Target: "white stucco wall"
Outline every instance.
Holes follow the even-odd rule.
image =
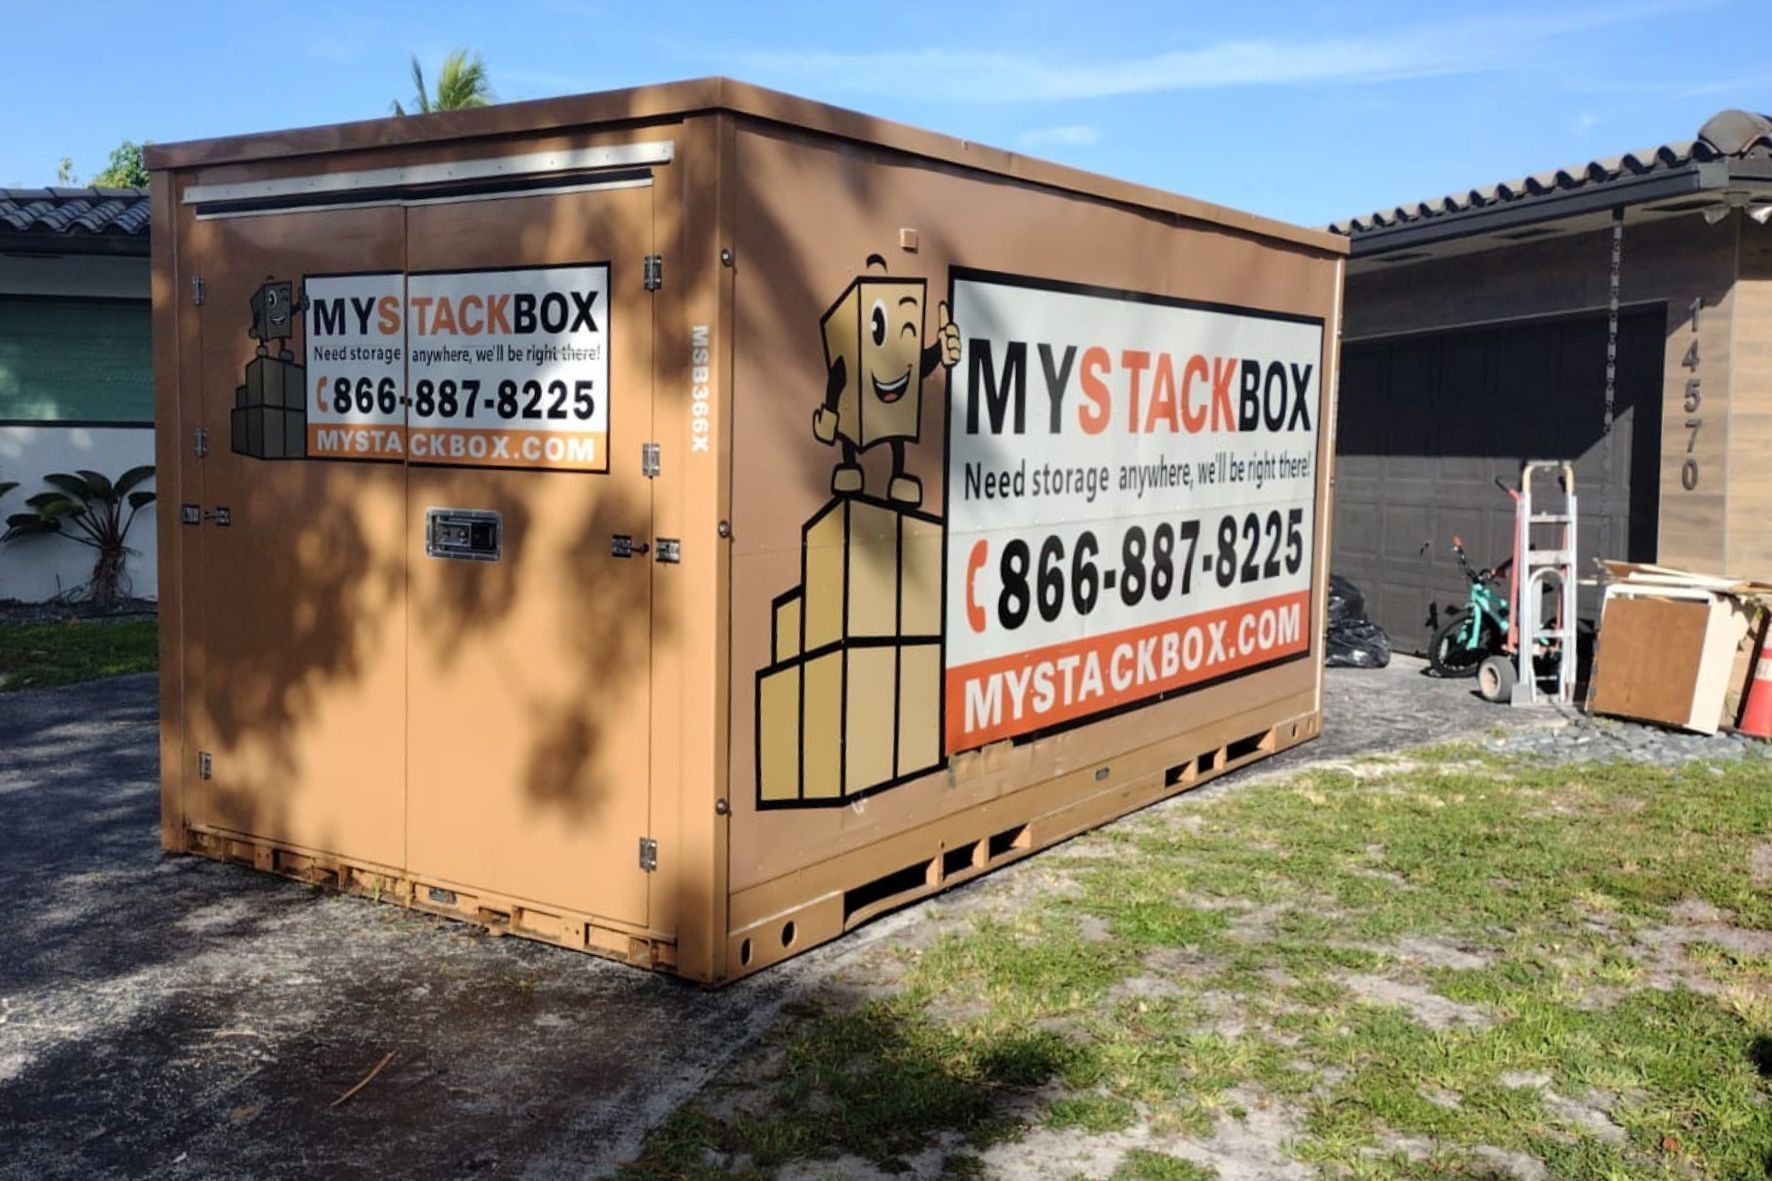
[[[113,477],[133,466],[154,463],[153,430],[148,427],[107,427],[43,425],[0,425],[0,480],[19,482],[20,486],[0,500],[0,517],[25,510],[24,498],[46,488],[41,477],[48,472],[92,469]],[[146,257],[0,255],[0,294],[147,299],[149,293],[149,261]],[[0,599],[46,600],[89,581],[93,552],[87,547],[58,538],[43,538],[0,546]],[[128,538],[133,550],[126,570],[136,597],[157,598],[154,504],[139,514]]]
[[[131,467],[154,462],[154,433],[151,428],[69,427],[45,426],[0,426],[0,479],[19,481],[21,486],[0,500],[0,517],[25,510],[24,498],[46,488],[41,477],[49,472],[91,469],[113,478]],[[94,552],[88,547],[59,538],[39,538],[0,546],[0,599],[45,600],[86,583],[90,576]],[[129,533],[129,545],[138,552],[131,555],[126,569],[134,596],[157,599],[155,504],[142,510]]]

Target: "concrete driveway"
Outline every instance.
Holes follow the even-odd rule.
[[[0,1001],[0,1177],[598,1176],[635,1154],[645,1133],[769,1027],[785,1004],[877,941],[905,937],[924,918],[916,906],[719,993],[518,939],[491,939],[475,929],[193,858],[164,858],[157,847],[156,681],[140,676],[0,698]],[[1425,743],[1527,718],[1475,700],[1466,683],[1422,677],[1421,662],[1402,658],[1385,671],[1330,670],[1325,737],[1242,775]],[[395,1057],[361,1093],[337,1108],[331,1104],[391,1051]]]

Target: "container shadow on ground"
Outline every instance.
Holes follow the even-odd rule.
[[[197,859],[163,857],[158,849],[155,679],[138,677],[0,698],[0,886],[12,901],[0,920],[0,1125],[10,1130],[0,1177],[368,1174],[517,1176],[595,1175],[636,1152],[645,1133],[736,1055],[747,1053],[785,1005],[869,944],[906,937],[925,918],[917,906],[718,993],[526,941],[487,938],[472,928]],[[1448,738],[1521,717],[1470,698],[1467,685],[1420,677],[1419,662],[1401,660],[1384,672],[1331,671],[1325,737],[1254,769],[1255,773]],[[346,1106],[329,1106],[391,1049],[395,1060]]]

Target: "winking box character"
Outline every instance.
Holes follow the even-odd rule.
[[[844,460],[833,470],[832,491],[841,496],[863,491],[859,453],[884,441],[892,450],[892,473],[887,490],[888,499],[914,507],[921,503],[922,485],[905,471],[905,444],[919,439],[922,381],[939,367],[951,369],[961,357],[961,336],[945,302],[939,304],[935,342],[923,347],[926,282],[921,279],[886,277],[886,262],[880,255],[868,255],[864,270],[824,314],[822,320],[828,375],[824,400],[813,415],[813,434],[826,445],[841,442]]]

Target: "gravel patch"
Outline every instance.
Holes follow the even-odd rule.
[[[1772,743],[1727,731],[1704,735],[1611,718],[1590,716],[1572,708],[1551,704],[1542,707],[1517,710],[1497,706],[1497,712],[1512,715],[1507,733],[1488,737],[1481,745],[1487,750],[1556,763],[1574,763],[1620,760],[1677,768],[1696,761],[1730,762],[1745,759],[1772,761]]]
[[[1495,1170],[1519,1181],[1544,1181],[1548,1176],[1548,1171],[1542,1162],[1529,1154],[1519,1151],[1502,1149],[1494,1146],[1483,1145],[1473,1149],[1473,1155]]]
[[[1347,973],[1335,977],[1362,1002],[1384,1006],[1401,1006],[1419,1023],[1436,1031],[1456,1028],[1481,1029],[1493,1025],[1493,1020],[1485,1010],[1450,1000],[1420,985],[1376,975]]]

